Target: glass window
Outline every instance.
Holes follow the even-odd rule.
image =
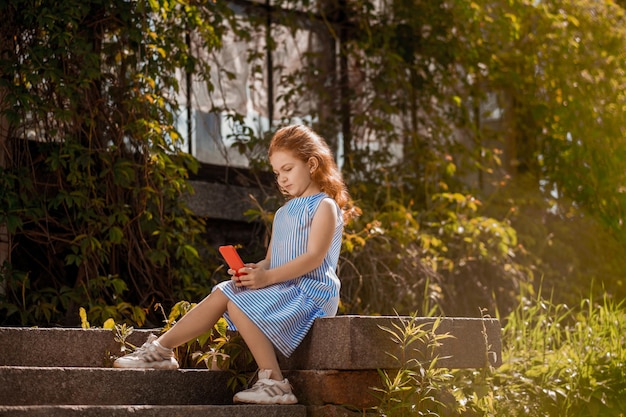
[[[179,100],[178,128],[185,140],[184,149],[188,149],[201,163],[245,167],[249,165],[247,159],[234,147],[235,137],[243,129],[233,116],[238,115],[242,124],[260,137],[279,120],[314,122],[319,117],[318,110],[320,106],[319,89],[310,88],[311,84],[327,82],[328,74],[332,68],[334,45],[322,25],[307,15],[299,14],[297,19],[303,19],[295,24],[292,16],[281,23],[282,16],[276,15],[269,29],[265,22],[254,26],[247,17],[247,13],[266,13],[266,8],[245,8],[233,6],[240,18],[238,22],[248,35],[245,39],[236,36],[232,30],[226,33],[222,40],[223,47],[218,51],[208,52],[197,39],[192,38],[192,48],[196,57],[211,63],[211,71],[208,76],[212,86],[212,92],[207,87],[207,81],[196,75],[189,84],[182,70],[179,77],[181,89]],[[268,57],[266,38],[268,29],[275,48]],[[296,90],[292,86],[305,83],[308,87]],[[261,23],[267,20],[257,19]]]

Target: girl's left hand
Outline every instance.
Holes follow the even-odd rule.
[[[257,264],[251,263],[246,265],[240,271],[246,273],[239,276],[239,281],[235,286],[241,287],[245,287],[251,289],[258,289],[263,288],[270,285],[268,271]]]

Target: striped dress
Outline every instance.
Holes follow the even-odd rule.
[[[340,285],[336,270],[341,247],[343,220],[340,208],[336,205],[338,218],[330,248],[321,265],[313,271],[291,280],[255,290],[235,286],[233,280],[224,281],[216,286],[256,324],[283,355],[289,357],[307,334],[316,318],[326,316],[334,316],[338,308]],[[291,199],[276,212],[273,224],[270,268],[278,267],[306,252],[309,233],[313,217],[322,200],[330,197],[323,192],[315,195]],[[231,329],[235,329],[226,312],[225,317]]]

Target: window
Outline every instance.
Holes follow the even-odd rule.
[[[247,6],[231,5],[238,17],[237,24],[244,28],[248,38],[236,37],[232,29],[222,38],[223,46],[219,51],[209,53],[195,38],[191,40],[195,56],[212,64],[208,78],[213,88],[210,93],[206,81],[199,76],[189,81],[183,72],[179,73],[181,89],[178,129],[184,137],[185,148],[202,163],[243,167],[248,166],[248,159],[232,146],[238,134],[244,129],[251,129],[254,135],[261,136],[280,120],[313,122],[320,118],[321,96],[334,81],[334,43],[323,24],[310,14],[274,9],[270,11],[264,6],[251,2]],[[253,24],[249,18],[252,13],[262,17],[271,13],[271,19],[254,19],[258,24]],[[269,53],[266,40],[269,35],[275,48]],[[303,83],[307,87],[299,89],[292,88]]]

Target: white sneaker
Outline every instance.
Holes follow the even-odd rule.
[[[297,404],[298,401],[292,392],[292,388],[287,379],[280,381],[270,379],[271,370],[259,370],[259,378],[252,388],[236,393],[233,399],[234,403],[261,404]]]
[[[151,334],[143,345],[130,354],[119,358],[115,360],[113,366],[116,368],[139,368],[162,369],[177,369],[179,365],[175,357],[172,349],[165,348],[158,343],[156,335]]]

